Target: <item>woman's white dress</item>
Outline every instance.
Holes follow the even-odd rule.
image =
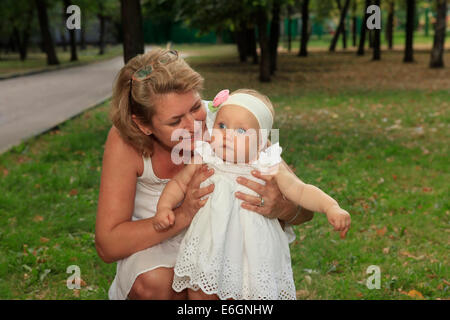
[[[181,242],[184,238],[185,230],[179,234],[158,244],[133,254],[117,262],[116,274],[108,293],[109,299],[116,300],[121,300],[126,299],[137,277],[141,274],[160,267],[174,268]],[[162,179],[156,176],[153,170],[151,158],[143,158],[144,166],[143,174],[137,179],[135,203],[132,219],[134,221],[153,217],[156,213],[156,206],[162,192],[169,179]],[[203,101],[203,105],[207,112],[206,124],[210,134],[213,127],[215,116],[207,107],[208,101]],[[291,227],[289,225],[285,230],[291,241],[296,238]],[[251,192],[247,188],[246,192]]]
[[[255,192],[237,183],[235,178],[242,176],[260,183],[265,182],[252,176],[250,172],[255,169],[265,172],[270,167],[279,163],[281,150],[278,143],[271,146],[261,153],[258,161],[251,164],[234,164],[225,162],[214,154],[209,144],[198,140],[195,151],[216,172],[200,186],[206,186],[214,182],[215,187],[207,202],[196,214],[182,241],[174,270],[173,290],[179,292],[187,288],[199,289],[208,294],[217,294],[220,299],[296,299],[288,240],[295,238],[291,226],[285,233],[277,219],[268,219],[257,213],[241,208],[242,200],[235,197],[235,192],[239,191],[257,196]]]

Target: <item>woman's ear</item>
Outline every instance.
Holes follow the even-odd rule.
[[[133,121],[138,127],[141,131],[142,132],[146,135],[151,135],[152,133],[151,129],[147,126],[143,125],[138,118],[134,115],[132,115],[132,119]]]

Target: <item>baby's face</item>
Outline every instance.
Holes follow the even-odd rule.
[[[216,117],[213,129],[211,145],[216,155],[229,162],[240,163],[247,163],[256,159],[258,153],[259,125],[255,116],[245,108],[235,105],[228,105],[220,108]]]

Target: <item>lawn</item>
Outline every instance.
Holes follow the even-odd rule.
[[[293,54],[280,54],[278,70],[270,83],[258,83],[258,66],[248,63],[240,64],[233,46],[198,47],[174,46],[188,54],[187,61],[206,78],[203,96],[210,100],[220,89],[255,88],[268,95],[276,106],[275,128],[280,128],[280,143],[284,149],[283,157],[303,181],[316,185],[336,199],[352,216],[352,227],[346,239],[341,240],[321,214],[316,214],[313,220],[295,228],[297,239],[290,245],[298,299],[450,299],[450,275],[448,254],[450,241],[449,175],[448,164],[450,89],[450,54],[446,54],[446,70],[428,69],[429,53],[424,51],[415,52],[416,63],[403,64],[401,51],[382,52],[382,61],[372,63],[370,53],[363,57],[341,51],[333,54],[323,51],[312,54],[307,58],[298,58]],[[105,264],[97,256],[94,245],[95,218],[103,147],[109,127],[108,102],[90,110],[47,133],[27,141],[0,156],[0,291],[0,299],[106,299],[108,287],[114,276],[116,264]],[[81,290],[70,290],[66,287],[67,269],[71,265],[79,265],[83,281]],[[379,266],[381,273],[381,289],[368,289],[366,269],[372,265]]]

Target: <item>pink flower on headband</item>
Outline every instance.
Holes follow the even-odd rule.
[[[218,107],[224,102],[228,99],[230,90],[229,92],[228,88],[223,90],[221,90],[215,97],[213,101],[213,106],[217,108]]]

